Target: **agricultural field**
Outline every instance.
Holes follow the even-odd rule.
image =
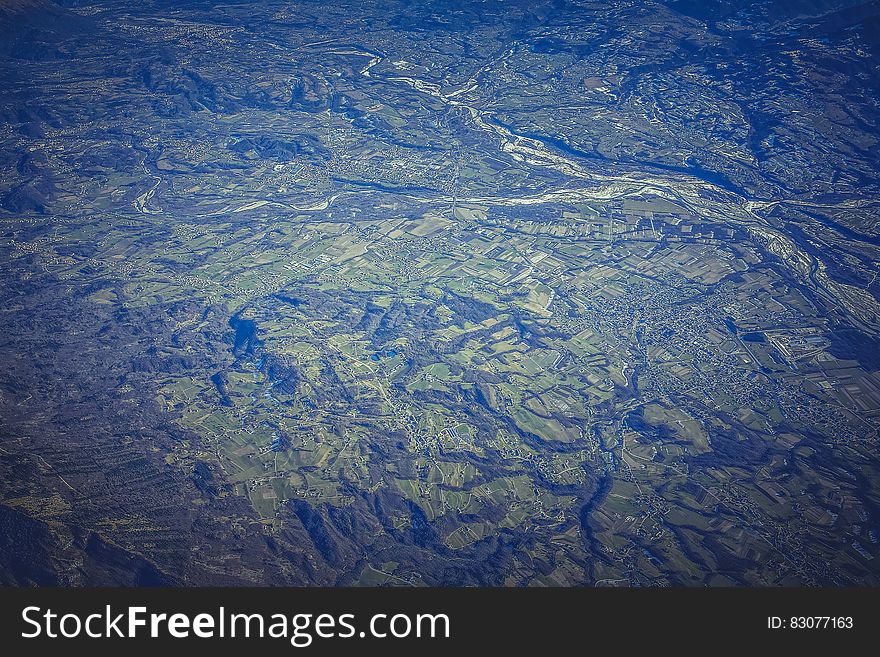
[[[749,2],[653,2],[397,3],[242,2],[238,3],[0,2],[0,23],[29,31],[3,31],[0,212],[0,314],[0,519],[8,529],[0,555],[3,584],[646,586],[879,585],[880,581],[880,281],[879,43],[877,3],[818,0],[801,12]]]

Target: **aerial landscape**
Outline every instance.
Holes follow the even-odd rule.
[[[880,586],[880,0],[386,0],[98,1],[0,0],[0,584],[8,586],[172,585],[473,586]]]

